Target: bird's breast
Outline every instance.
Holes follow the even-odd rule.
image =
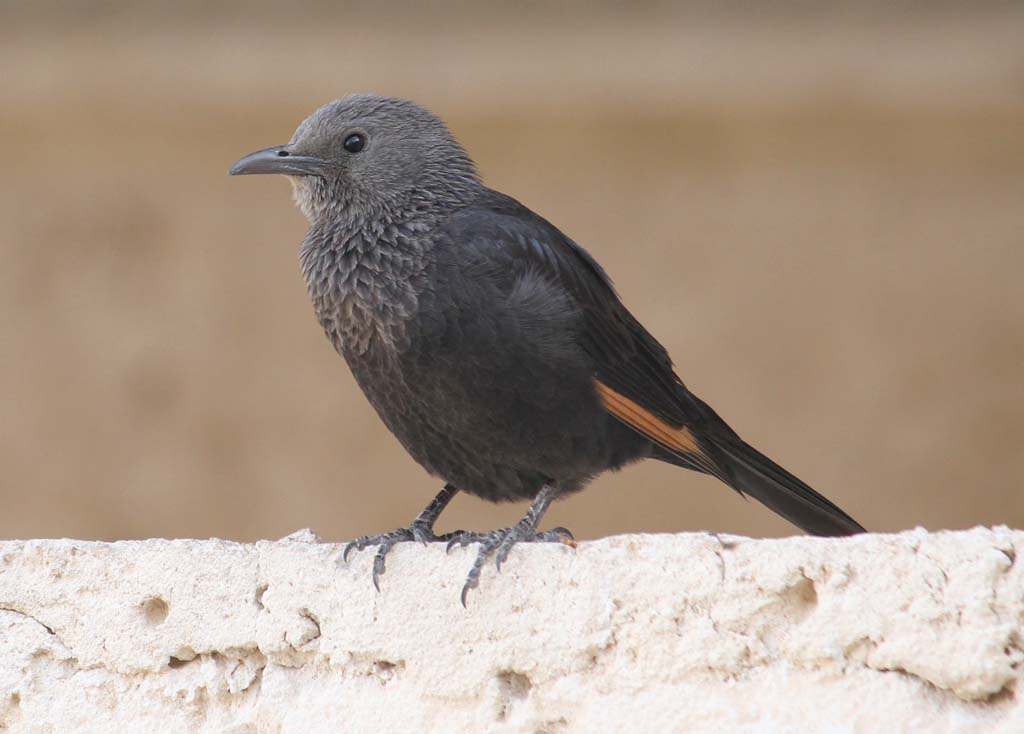
[[[387,349],[399,350],[405,341],[408,324],[417,311],[425,279],[425,264],[415,251],[399,251],[389,243],[353,236],[341,242],[332,241],[305,243],[301,258],[302,270],[317,318],[335,348],[346,357],[365,355],[375,344]]]

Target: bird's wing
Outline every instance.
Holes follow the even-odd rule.
[[[494,266],[511,279],[519,272],[543,277],[566,291],[581,314],[580,345],[593,362],[594,389],[605,410],[673,455],[732,484],[711,453],[696,435],[707,421],[702,404],[691,395],[675,373],[668,353],[625,308],[603,268],[583,249],[556,228],[509,197],[492,192],[460,214],[450,234],[460,242],[460,248]],[[732,431],[718,419],[725,431]]]
[[[745,442],[705,403],[688,391],[675,372],[667,352],[625,308],[604,271],[588,253],[546,221],[508,197],[490,191],[456,218],[453,241],[458,241],[463,254],[491,269],[492,277],[539,276],[561,288],[580,311],[582,325],[577,339],[593,364],[593,387],[605,410],[660,447],[654,457],[713,475],[740,493],[750,495],[804,530],[819,535],[845,535],[864,531],[862,527],[836,505]]]

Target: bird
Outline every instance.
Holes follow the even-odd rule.
[[[372,94],[353,94],[322,105],[299,125],[289,142],[247,154],[230,168],[230,175],[279,174],[289,177],[296,204],[309,222],[298,258],[317,320],[382,421],[417,463],[444,486],[408,527],[351,541],[342,555],[375,547],[372,581],[379,591],[387,554],[400,541],[480,546],[462,587],[462,605],[491,557],[499,571],[517,542],[575,543],[568,528],[539,529],[550,502],[583,489],[597,475],[643,459],[653,459],[714,477],[743,496],[750,496],[806,532],[821,536],[844,536],[866,531],[834,503],[748,444],[680,379],[664,346],[627,310],[606,271],[586,249],[522,203],[485,185],[472,158],[436,114],[409,100]],[[459,491],[493,502],[530,501],[529,509],[516,524],[488,532],[434,533],[435,521]]]

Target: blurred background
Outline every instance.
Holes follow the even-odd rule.
[[[305,223],[279,177],[227,178],[230,163],[251,150],[287,141],[296,125],[319,104],[357,90],[411,97],[440,113],[473,154],[488,182],[554,221],[606,265],[629,307],[670,350],[685,381],[755,445],[819,489],[874,531],[1024,523],[1024,5],[1018,3],[629,3],[493,6],[464,2],[211,2],[6,2],[0,3],[0,486],[0,536],[278,538],[307,525],[332,541],[407,524],[441,485],[412,462],[375,416],[313,318],[296,261]],[[705,477],[651,462],[600,478],[586,491],[556,505],[546,519],[588,538],[614,533],[704,530],[771,536],[795,533],[784,521]],[[440,524],[486,530],[515,520],[524,509],[459,497]]]

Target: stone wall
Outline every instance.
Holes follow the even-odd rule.
[[[60,540],[0,542],[0,731],[261,734],[403,731],[564,733],[591,732],[1023,732],[1024,707],[1016,694],[1024,658],[1024,572],[1015,561],[1024,531],[978,528],[970,531],[866,536],[835,540],[800,537],[772,541],[707,535],[622,536],[568,546],[518,546],[499,575],[490,566],[463,609],[458,596],[472,550],[402,544],[393,552],[379,594],[370,583],[369,552],[338,565],[339,545],[320,544],[307,530],[280,541],[252,544],[190,540],[101,543]]]

